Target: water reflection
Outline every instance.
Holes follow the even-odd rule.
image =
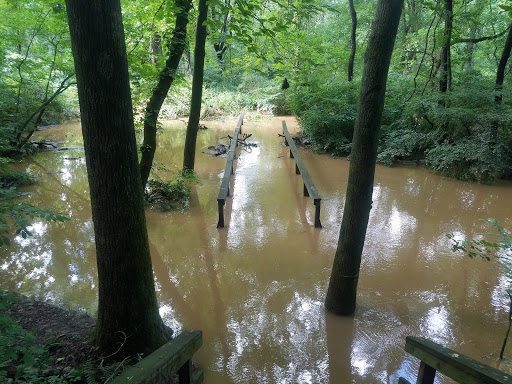
[[[508,301],[504,291],[511,283],[499,269],[451,252],[445,232],[454,232],[460,239],[488,231],[478,218],[497,218],[502,225],[511,228],[511,183],[489,186],[460,182],[435,175],[422,168],[409,167],[389,168],[378,166],[375,181],[374,201],[363,258],[357,310],[353,317],[341,318],[324,312],[323,302],[340,228],[349,162],[302,150],[304,160],[322,197],[322,230],[313,228],[314,208],[312,201],[302,195],[302,181],[276,133],[281,133],[281,120],[246,121],[244,129],[259,146],[238,156],[231,186],[232,195],[226,206],[226,228],[217,229],[217,194],[226,159],[210,157],[201,153],[204,147],[224,142],[237,123],[233,121],[205,123],[210,129],[199,132],[196,165],[202,184],[194,188],[189,211],[164,213],[148,209],[146,213],[160,312],[164,321],[175,329],[203,329],[205,342],[197,355],[199,364],[206,370],[206,383],[396,383],[401,375],[413,383],[420,362],[403,352],[406,334],[426,336],[489,364],[493,362],[507,325]],[[41,153],[16,165],[38,174],[41,182],[28,188],[31,204],[64,212],[73,219],[71,223],[34,222],[34,236],[25,240],[17,237],[10,248],[0,248],[0,288],[16,289],[50,300],[95,311],[97,282],[92,226],[83,151],[64,153]],[[160,167],[159,176],[165,178],[180,164],[185,128],[181,121],[163,123],[156,160]],[[44,137],[77,141],[77,125],[44,131]],[[288,129],[295,130],[296,123],[288,118]]]

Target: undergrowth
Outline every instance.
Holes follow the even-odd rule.
[[[63,375],[46,375],[46,370],[51,366],[53,358],[49,355],[48,346],[35,343],[35,336],[21,327],[8,315],[4,312],[15,299],[12,294],[0,291],[0,382],[7,384],[16,383],[27,383],[36,384],[51,383],[55,384],[62,383],[76,383],[82,381],[82,370],[78,369],[74,369]]]
[[[463,83],[455,84],[452,91],[443,95],[431,89],[424,93],[420,88],[414,91],[407,76],[390,72],[380,134],[377,161],[389,166],[406,161],[421,163],[447,176],[469,181],[491,183],[498,179],[512,177],[512,113],[508,105],[497,106],[494,101],[492,83],[475,75]],[[357,111],[359,84],[339,79],[326,83],[315,78],[291,87],[290,104],[292,111],[299,119],[303,136],[308,139],[316,150],[325,151],[337,156],[350,154],[352,137]]]
[[[194,172],[187,171],[183,174],[181,171],[173,172],[167,171],[171,173],[171,179],[165,180],[157,176],[149,180],[145,190],[145,198],[148,204],[158,207],[161,211],[184,210],[189,207],[189,203],[192,184],[196,183],[199,184],[200,182]]]

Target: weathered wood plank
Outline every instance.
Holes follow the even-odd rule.
[[[482,363],[476,361],[464,355],[442,346],[430,340],[424,338],[408,336],[406,339],[405,351],[406,351],[437,371],[447,376],[460,383],[469,384],[502,384],[507,383],[512,384],[512,376]]]
[[[287,142],[293,155],[293,157],[296,161],[296,166],[302,176],[308,190],[310,196],[314,199],[321,199],[320,195],[317,190],[313,182],[296,146],[292,138],[287,129],[285,121],[282,121],[284,135]]]
[[[311,177],[308,171],[292,138],[287,129],[286,123],[283,119],[282,123],[283,131],[285,138],[286,145],[290,147],[290,157],[295,159],[296,163],[296,174],[300,174],[302,176],[304,184],[304,196],[309,196],[314,200],[315,210],[315,227],[320,228],[322,227],[320,220],[320,205],[321,197],[313,182]]]
[[[226,198],[230,195],[229,182],[230,184],[230,178],[233,173],[234,168],[233,166],[234,160],[236,153],[236,148],[238,144],[238,137],[241,132],[243,121],[244,114],[242,113],[235,129],[234,134],[231,140],[228,152],[227,153],[227,160],[226,165],[221,183],[217,200],[218,201],[219,217],[217,228],[224,228],[224,218],[223,207],[224,207]]]
[[[202,344],[202,331],[184,331],[175,338],[142,360],[134,366],[127,369],[111,383],[116,384],[121,384],[125,383],[136,384],[158,384],[171,382],[173,378],[184,365],[188,364],[195,352],[199,349]]]

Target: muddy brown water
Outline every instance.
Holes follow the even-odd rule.
[[[323,229],[314,229],[314,207],[311,200],[302,196],[302,184],[286,148],[280,144],[281,118],[246,121],[243,128],[259,146],[239,155],[231,183],[232,197],[227,201],[225,229],[217,229],[217,195],[226,160],[201,154],[207,146],[228,142],[222,138],[232,133],[237,121],[205,122],[209,129],[198,134],[196,170],[202,183],[195,188],[189,211],[164,213],[148,208],[147,219],[160,312],[165,322],[175,329],[203,329],[204,343],[195,358],[205,372],[205,383],[397,383],[400,375],[413,382],[420,362],[403,351],[405,335],[424,336],[495,367],[507,324],[508,303],[505,291],[510,281],[499,268],[452,252],[445,232],[471,237],[488,231],[479,219],[495,218],[505,227],[512,228],[511,212],[512,184],[505,182],[490,186],[447,179],[421,167],[407,166],[391,168],[377,166],[373,204],[362,264],[356,315],[342,318],[324,312],[323,303],[341,222],[349,162],[302,150],[303,159],[323,199],[321,213]],[[69,223],[35,222],[31,239],[16,238],[10,248],[0,247],[0,288],[15,290],[70,307],[80,307],[94,313],[96,309],[97,282],[92,224],[83,150],[39,153],[14,165],[38,175],[40,182],[26,189],[32,193],[26,202],[65,213],[73,220]],[[174,171],[180,166],[186,126],[182,121],[166,122],[159,136],[158,165]],[[50,138],[65,141],[67,146],[81,145],[79,125],[71,123],[39,132],[39,139]],[[511,372],[512,346],[499,368]],[[286,117],[290,133],[297,132],[297,122]],[[160,170],[161,178],[171,174]],[[441,376],[439,383],[451,382]]]

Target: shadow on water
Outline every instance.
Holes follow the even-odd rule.
[[[400,375],[412,382],[420,363],[402,350],[406,335],[421,335],[494,366],[507,322],[508,305],[505,290],[509,282],[502,271],[453,253],[444,232],[470,237],[488,231],[478,219],[496,218],[505,227],[512,228],[512,185],[508,183],[488,186],[447,179],[419,167],[376,168],[374,202],[363,257],[357,309],[353,317],[341,318],[324,312],[323,302],[339,234],[349,162],[301,150],[304,161],[322,197],[321,229],[314,229],[314,204],[304,195],[301,177],[295,174],[295,164],[277,136],[281,131],[281,119],[246,121],[244,129],[258,145],[252,152],[240,152],[231,182],[232,195],[225,206],[226,228],[217,229],[217,195],[226,159],[207,156],[201,152],[233,132],[237,120],[205,123],[210,129],[199,132],[196,165],[201,184],[194,187],[188,211],[164,212],[148,208],[146,213],[156,285],[162,319],[175,330],[203,329],[205,341],[196,358],[205,370],[205,383],[396,383]],[[17,237],[10,248],[0,248],[0,287],[16,290],[70,306],[80,306],[95,312],[97,283],[92,225],[84,159],[70,160],[66,153],[41,153],[16,165],[17,169],[28,169],[39,175],[40,183],[29,187],[31,203],[66,213],[73,221],[65,224],[34,223],[34,237],[27,239]],[[181,164],[185,125],[181,122],[164,122],[155,161],[171,171]],[[72,140],[76,145],[79,126],[70,124],[41,132],[42,139]],[[289,130],[296,133],[297,122],[287,117]],[[163,179],[170,174],[158,171]]]

